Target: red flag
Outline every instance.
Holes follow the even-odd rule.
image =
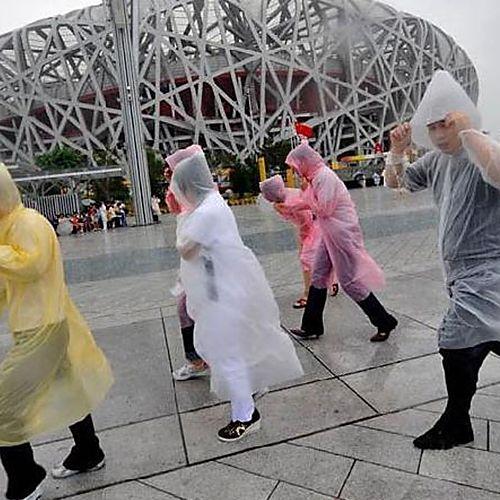
[[[303,137],[310,138],[314,137],[314,135],[313,128],[309,125],[302,123],[296,122],[295,125],[295,130],[298,135]]]

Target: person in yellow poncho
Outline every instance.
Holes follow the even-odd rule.
[[[81,472],[96,470],[104,465],[104,454],[99,444],[90,414],[105,397],[112,383],[112,373],[105,356],[96,344],[88,327],[68,294],[58,240],[50,222],[37,212],[24,207],[17,188],[6,167],[0,164],[0,310],[9,309],[9,327],[13,337],[13,346],[0,366],[0,457],[8,478],[7,498],[13,500],[35,500],[41,497],[41,485],[46,475],[45,470],[35,462],[30,442],[36,436],[69,426],[76,444],[64,461],[52,470],[52,476],[62,478]]]

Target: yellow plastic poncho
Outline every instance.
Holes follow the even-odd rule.
[[[6,167],[0,164],[0,310],[9,309],[9,324],[14,344],[0,367],[0,447],[24,443],[43,433],[55,431],[79,421],[92,411],[104,398],[112,384],[112,373],[105,356],[95,343],[89,328],[70,298],[64,279],[63,267],[58,240],[49,222],[37,212],[23,207],[19,193]]]

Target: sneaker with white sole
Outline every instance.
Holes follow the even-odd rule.
[[[247,422],[232,421],[226,426],[218,431],[218,439],[224,442],[235,442],[241,440],[247,435],[257,431],[260,429],[261,419],[260,415],[257,409],[255,409],[251,420]]]
[[[103,458],[101,462],[94,466],[88,469],[82,470],[75,470],[66,468],[63,463],[59,464],[52,469],[51,474],[54,479],[64,479],[80,474],[84,473],[88,473],[97,471],[101,469],[105,466],[105,458]]]
[[[206,363],[201,364],[199,367],[191,362],[186,362],[185,364],[176,370],[172,372],[173,378],[177,381],[184,381],[204,377],[210,375],[210,369]]]

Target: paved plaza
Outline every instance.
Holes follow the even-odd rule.
[[[217,441],[216,431],[228,422],[229,406],[209,393],[209,380],[174,382],[170,372],[184,361],[174,299],[168,290],[174,285],[179,259],[175,249],[175,218],[166,215],[159,226],[61,238],[67,277],[73,298],[92,326],[95,336],[112,363],[117,380],[107,400],[94,416],[108,459],[105,470],[58,482],[48,479],[45,499],[119,500],[316,500],[336,498],[355,500],[449,500],[500,500],[500,360],[490,355],[480,374],[480,388],[473,404],[475,439],[473,445],[442,452],[416,450],[411,440],[432,425],[444,405],[445,389],[435,333],[447,304],[436,247],[436,213],[428,193],[410,196],[376,187],[351,191],[359,211],[369,251],[386,271],[387,287],[380,295],[384,303],[400,320],[400,326],[385,344],[372,344],[368,340],[373,330],[357,306],[344,295],[329,299],[325,314],[327,335],[316,341],[294,341],[305,372],[303,379],[273,389],[257,403],[263,418],[261,430],[238,443],[226,444]],[[280,306],[284,326],[298,326],[301,314],[290,307],[303,289],[293,227],[251,206],[234,207],[243,238],[261,260]],[[35,454],[46,468],[63,458],[71,445],[68,432],[42,438],[36,445]],[[3,325],[0,346],[3,355],[11,341]],[[5,490],[5,476],[0,476],[0,490]]]

